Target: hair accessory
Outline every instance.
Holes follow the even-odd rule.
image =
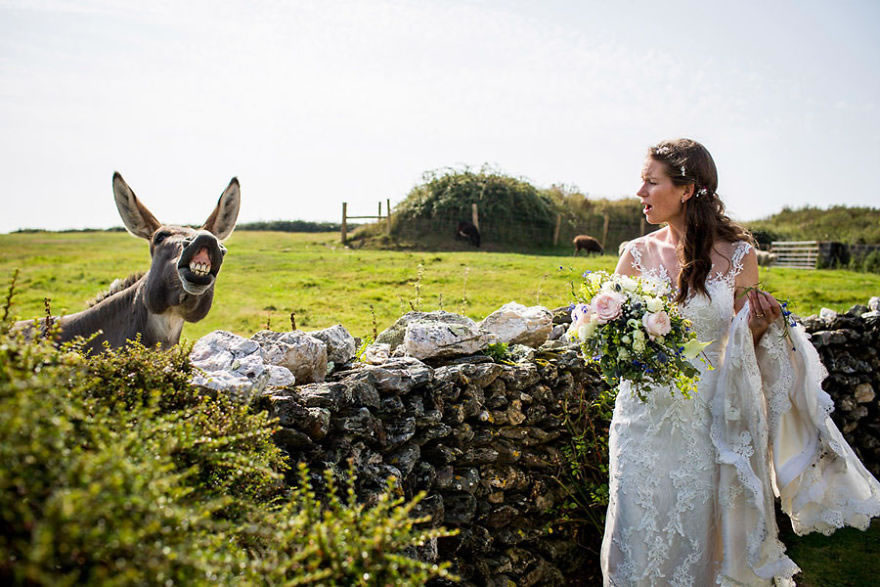
[[[686,170],[684,165],[683,165],[681,166],[680,167],[680,172],[681,176],[686,176]]]
[[[696,196],[697,197],[703,196],[707,196],[708,195],[708,191],[706,187],[703,187],[697,191]]]
[[[664,146],[654,147],[653,151],[655,155],[664,156],[669,155],[673,149],[668,145],[662,145]]]

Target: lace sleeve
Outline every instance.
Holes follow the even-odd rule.
[[[645,270],[642,261],[642,254],[641,243],[636,240],[628,242],[625,248],[625,253],[629,253],[632,258],[632,268],[639,272],[639,274],[644,274]]]
[[[730,278],[733,279],[742,272],[744,268],[743,259],[752,249],[752,245],[745,241],[739,241],[735,243],[731,263],[732,267],[730,271]]]

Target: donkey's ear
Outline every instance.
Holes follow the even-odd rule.
[[[137,198],[134,193],[118,172],[114,172],[113,179],[113,191],[117,208],[127,230],[132,234],[149,240],[155,231],[162,225],[143,204]]]
[[[228,186],[219,199],[216,208],[205,222],[202,229],[209,231],[222,241],[226,239],[233,231],[235,226],[240,207],[240,186],[237,178],[232,178]]]

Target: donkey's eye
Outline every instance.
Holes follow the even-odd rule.
[[[161,231],[154,236],[154,244],[158,245],[159,244],[164,240],[170,236],[171,236],[171,233],[166,231]]]

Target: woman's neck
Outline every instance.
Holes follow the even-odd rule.
[[[667,223],[667,224],[663,240],[677,248],[678,248],[683,241],[684,237],[684,228],[683,224],[673,222]]]

